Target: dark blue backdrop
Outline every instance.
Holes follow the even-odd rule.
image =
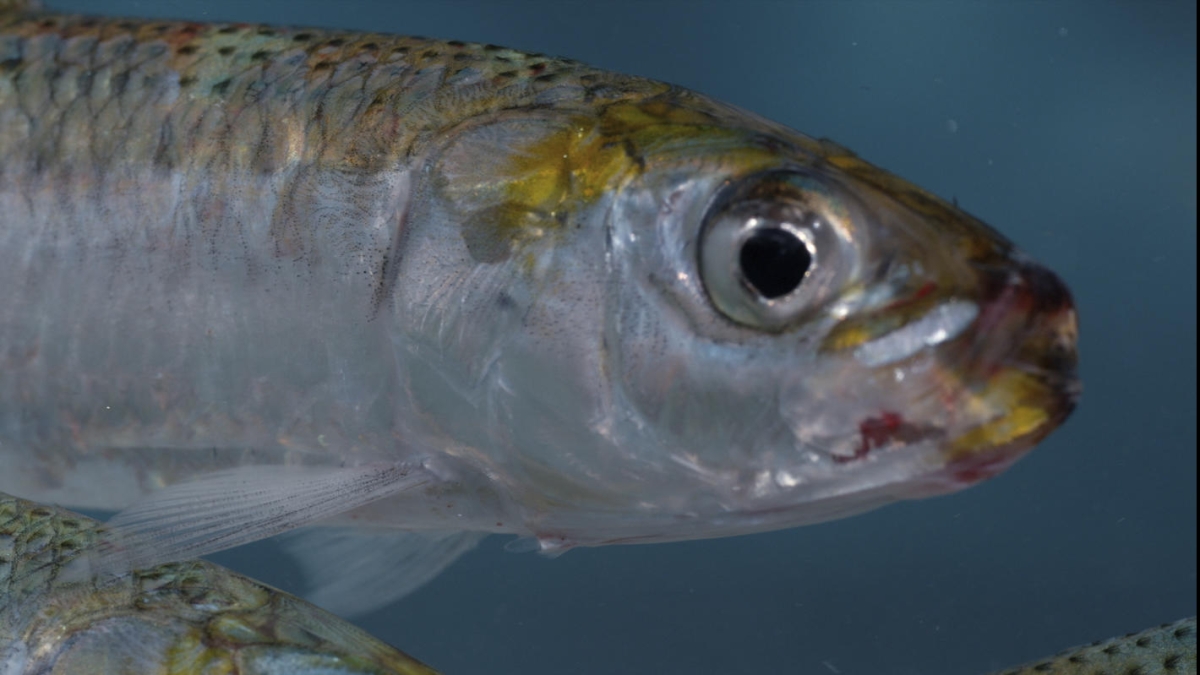
[[[665,2],[284,2],[280,0],[49,0],[52,7],[116,14],[273,22],[375,30],[495,43],[576,58],[606,68],[679,83],[764,114],[813,135],[826,136],[964,206],[1005,232],[1069,281],[1080,308],[1084,402],[1067,425],[1005,476],[955,496],[894,506],[854,519],[785,532],[716,541],[576,551],[556,560],[503,552],[502,541],[489,541],[411,599],[365,618],[360,625],[450,674],[777,673],[868,675],[969,675],[1196,612],[1196,6],[1194,2]],[[285,586],[293,580],[269,543],[220,556],[222,561]]]

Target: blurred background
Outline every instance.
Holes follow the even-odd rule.
[[[1197,381],[1196,2],[700,2],[461,2],[246,0],[46,0],[56,10],[119,15],[279,23],[380,31],[491,43],[570,57],[601,67],[681,84],[838,143],[958,204],[997,227],[1062,276],[1074,291],[1081,319],[1082,404],[1066,425],[1004,476],[953,496],[892,506],[852,519],[771,534],[701,542],[577,550],[555,560],[503,550],[504,539],[490,539],[409,599],[358,620],[363,628],[449,674],[778,673],[865,675],[972,675],[1196,613]],[[298,577],[270,541],[216,556],[217,560],[292,591]]]

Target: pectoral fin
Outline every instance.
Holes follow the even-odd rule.
[[[197,480],[173,485],[154,493],[113,517],[93,553],[85,558],[92,574],[113,574],[201,556],[289,531],[438,480],[437,476],[418,464],[374,464],[347,468],[261,466],[247,467],[200,476]]]
[[[344,617],[357,616],[393,603],[431,580],[463,554],[476,546],[487,533],[456,531],[408,532],[378,528],[316,527],[291,534],[282,541],[283,548],[299,563],[308,588],[301,594],[310,602]]]

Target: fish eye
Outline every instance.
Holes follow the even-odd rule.
[[[739,254],[739,267],[742,276],[747,283],[764,298],[771,300],[784,296],[796,289],[803,280],[813,260],[813,255],[804,239],[789,228],[778,226],[765,226],[753,230],[742,243]]]
[[[710,204],[701,227],[699,246],[699,276],[714,307],[730,320],[756,329],[779,330],[798,318],[828,291],[830,283],[838,276],[832,265],[844,252],[843,242],[832,222],[831,190],[813,179],[794,172],[779,171],[759,175],[727,184]]]

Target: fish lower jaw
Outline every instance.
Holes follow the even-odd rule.
[[[918,484],[919,497],[956,492],[1002,474],[1032,449],[1055,428],[1056,424],[1044,420],[1024,433],[1011,436],[1008,441],[984,447],[975,447],[967,451],[954,445],[965,437],[988,433],[996,427],[1012,425],[1011,420],[999,420],[994,423],[982,425],[958,438],[946,452],[951,458],[942,469],[929,475]]]
[[[975,383],[960,382],[965,393],[953,401],[953,421],[945,431],[945,438],[939,450],[945,468],[931,474],[929,482],[943,492],[952,492],[999,475],[1049,435],[1067,419],[1077,404],[1080,390],[1079,380],[1072,371],[1050,372],[1020,363],[1010,363],[999,367]]]

